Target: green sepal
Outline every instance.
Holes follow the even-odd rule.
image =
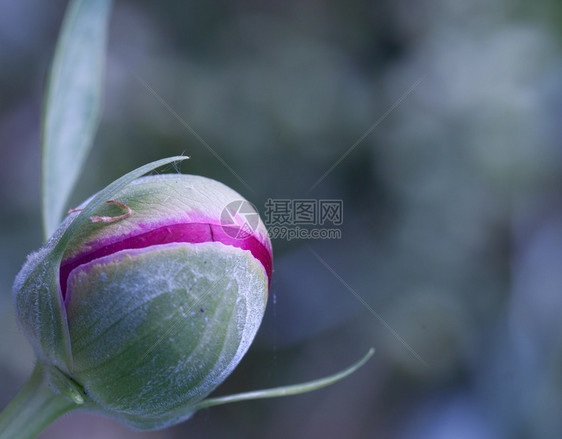
[[[18,321],[40,359],[56,366],[64,372],[69,372],[72,368],[72,358],[66,313],[59,284],[59,266],[66,248],[76,231],[84,224],[90,221],[93,212],[122,189],[137,178],[161,166],[177,161],[186,159],[189,157],[172,157],[153,162],[138,168],[113,182],[95,196],[78,216],[65,220],[41,250],[30,255],[15,280],[13,290]]]
[[[89,397],[107,414],[139,429],[161,428],[185,419],[194,411],[194,407],[221,383],[236,367],[251,344],[262,320],[267,300],[268,280],[261,264],[247,251],[215,242],[195,244],[176,243],[153,246],[148,249],[126,250],[98,259],[73,271],[68,282],[68,312],[74,359],[72,375],[84,388]]]
[[[56,393],[60,394],[77,405],[83,405],[87,400],[87,396],[82,386],[80,385],[73,379],[55,366],[45,365],[46,382]]]

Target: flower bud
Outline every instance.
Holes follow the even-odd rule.
[[[44,248],[30,256],[16,279],[14,290],[18,319],[40,360],[57,368],[83,389],[87,406],[111,416],[137,428],[161,428],[188,418],[196,405],[221,383],[238,364],[253,340],[264,314],[272,268],[272,249],[265,227],[254,209],[238,194],[221,183],[199,176],[170,174],[140,178],[117,192],[110,201],[97,207],[91,220],[82,224],[70,237],[60,257],[55,250],[81,209],[77,209],[67,217]],[[49,269],[56,263],[56,282],[50,281]]]

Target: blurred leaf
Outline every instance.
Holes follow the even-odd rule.
[[[66,13],[54,56],[46,89],[42,118],[42,193],[43,225],[45,238],[49,237],[58,225],[69,197],[93,140],[98,123],[109,15],[112,0],[71,0]]]

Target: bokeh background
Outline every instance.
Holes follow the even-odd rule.
[[[316,438],[469,439],[562,437],[562,49],[562,6],[557,1],[460,0],[244,1],[116,0],[111,22],[103,119],[93,148],[70,207],[124,173],[151,160],[182,153],[192,157],[180,170],[221,180],[251,200],[263,214],[266,199],[343,199],[342,239],[335,240],[274,240],[275,270],[267,312],[255,343],[234,374],[217,390],[216,395],[303,381],[335,372],[357,360],[373,345],[377,354],[358,373],[329,388],[301,396],[236,404],[204,410],[185,423],[159,432],[133,432],[111,420],[94,415],[73,413],[53,423],[39,438]],[[43,83],[67,2],[63,1],[0,0],[0,367],[0,407],[5,406],[31,372],[34,360],[30,347],[18,329],[13,316],[11,284],[26,255],[40,245],[39,125]],[[244,185],[145,87],[147,83],[248,185]],[[339,160],[339,164],[311,190],[314,183]]]

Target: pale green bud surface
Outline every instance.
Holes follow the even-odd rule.
[[[186,175],[164,175],[138,179],[117,192],[112,198],[117,204],[100,204],[93,214],[106,219],[82,223],[66,243],[62,257],[58,254],[65,232],[79,215],[78,211],[69,215],[43,249],[29,257],[16,280],[14,290],[18,320],[42,362],[58,369],[84,391],[86,407],[118,419],[134,427],[144,429],[161,428],[188,418],[198,404],[232,372],[248,349],[259,327],[266,305],[271,268],[271,246],[265,227],[259,218],[248,229],[246,219],[257,216],[256,212],[232,213],[226,228],[220,217],[231,203],[246,202],[239,194],[220,183],[206,178]],[[232,235],[238,228],[245,233]]]

